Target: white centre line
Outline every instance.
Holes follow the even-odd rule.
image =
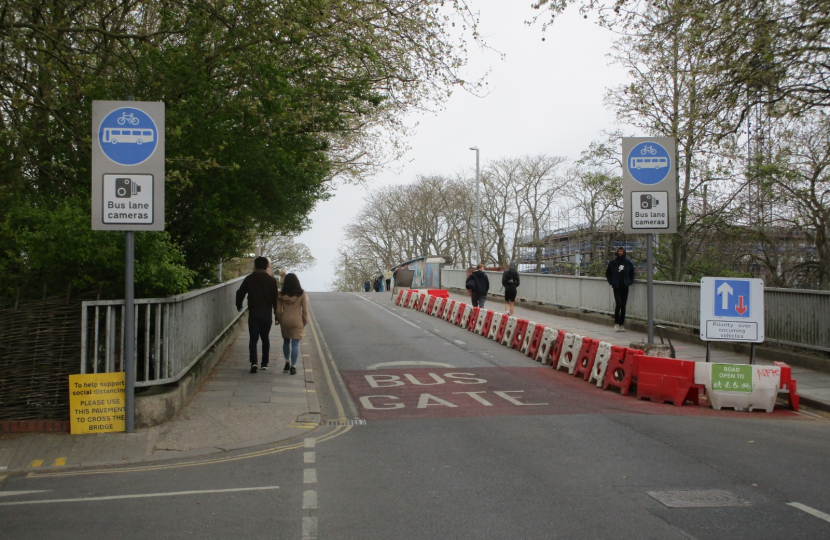
[[[304,447],[307,448],[314,448],[315,446],[315,438],[305,438],[304,441]]]
[[[313,490],[307,490],[303,492],[303,509],[318,509],[317,496],[317,492]]]
[[[315,540],[318,538],[317,533],[318,528],[317,517],[303,517],[302,522],[302,540]]]
[[[304,469],[304,477],[303,482],[306,484],[316,483],[317,481],[316,473],[316,469]]]
[[[127,499],[162,497],[194,495],[252,491],[275,490],[280,488],[277,486],[264,486],[262,487],[240,488],[209,490],[200,490],[173,492],[109,496],[66,499],[57,499],[26,501],[6,502],[0,503],[0,506],[25,505],[36,504],[75,502],[84,502]]]
[[[311,464],[315,463],[315,452],[304,452],[304,463]]]
[[[830,523],[830,515],[797,502],[790,502],[792,503],[787,503],[788,505],[799,509],[807,513],[825,521]]]
[[[457,344],[462,345],[466,345],[466,343],[460,340],[454,340]]]

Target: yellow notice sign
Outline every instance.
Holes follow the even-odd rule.
[[[70,401],[70,418],[71,434],[114,432],[125,432],[125,373],[116,373],[70,375],[69,379]]]

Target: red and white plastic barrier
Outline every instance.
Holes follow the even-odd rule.
[[[588,382],[596,381],[596,386],[601,388],[603,384],[611,354],[612,348],[612,344],[605,342],[599,342],[593,367],[588,378]]]
[[[546,365],[550,363],[550,358],[552,350],[558,336],[558,330],[554,328],[548,327],[544,329],[543,334],[535,358],[536,361]]]

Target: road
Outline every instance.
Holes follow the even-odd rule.
[[[768,539],[830,538],[830,421],[787,411],[744,413],[657,404],[597,388],[446,322],[391,304],[388,294],[312,294],[311,354],[326,424],[301,439],[214,457],[123,468],[8,477],[0,490],[0,520],[3,538],[146,538],[149,533],[162,538],[377,539]]]

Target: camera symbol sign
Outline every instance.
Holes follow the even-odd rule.
[[[98,139],[102,152],[112,161],[120,165],[132,166],[145,162],[155,151],[158,144],[158,131],[155,123],[151,117],[140,109],[131,107],[122,107],[114,110],[107,115],[100,124],[98,131]]]
[[[103,178],[103,224],[152,224],[154,219],[153,206],[153,175],[105,174]]]
[[[669,228],[669,214],[668,209],[669,205],[668,192],[662,191],[647,192],[633,191],[631,194],[631,227],[634,229],[665,229]]]
[[[671,170],[671,157],[666,149],[661,145],[656,142],[650,141],[645,141],[634,146],[628,154],[626,161],[626,165],[629,173],[634,180],[641,184],[648,185],[653,185],[662,182],[667,176]]]

